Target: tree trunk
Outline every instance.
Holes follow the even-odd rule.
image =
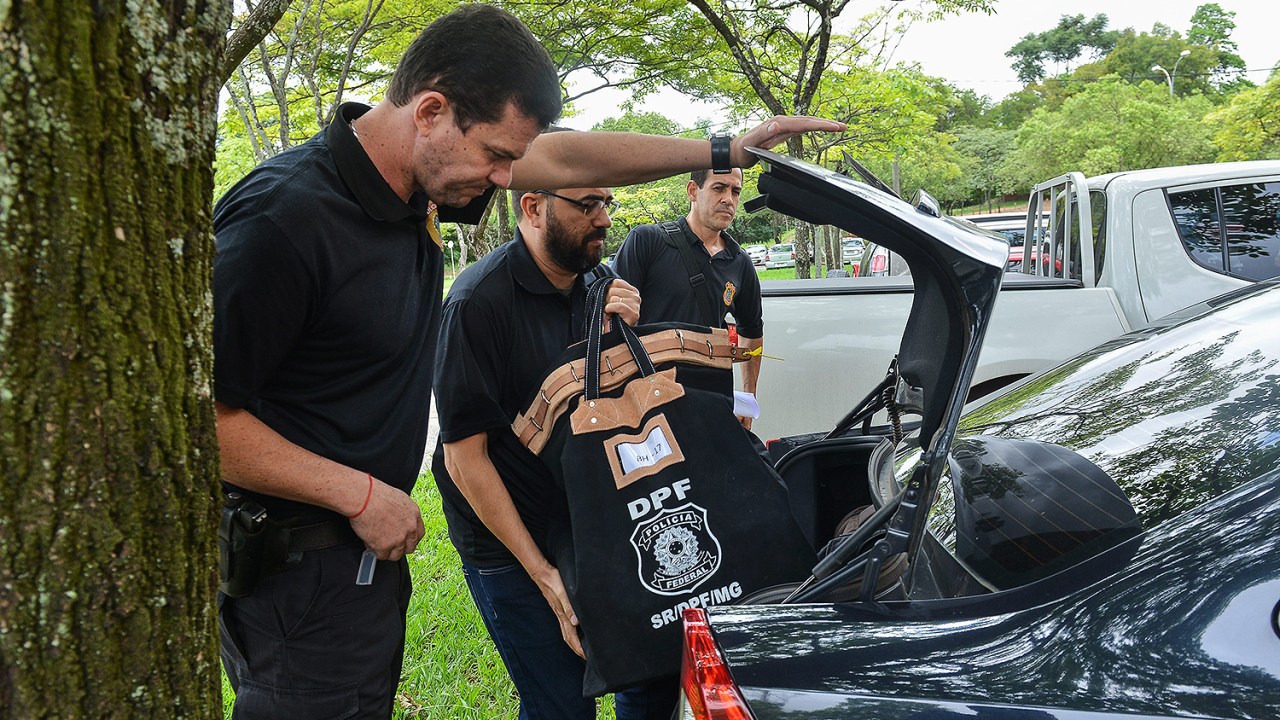
[[[0,716],[8,718],[221,718],[215,599],[219,483],[213,415],[210,282],[213,241],[210,226],[219,59],[231,16],[231,0],[0,0],[0,366]]]
[[[497,206],[498,214],[497,237],[497,247],[513,239],[514,235],[512,227],[510,204],[510,191],[500,187],[496,190],[494,202]]]
[[[798,220],[795,225],[794,243],[796,279],[809,279],[813,277],[811,272],[813,252],[812,233],[811,226],[807,223]],[[788,153],[792,158],[803,158],[803,139],[799,136],[789,138],[786,142]]]

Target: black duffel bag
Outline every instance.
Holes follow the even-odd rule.
[[[683,609],[730,604],[763,587],[807,578],[816,557],[791,513],[785,487],[732,413],[732,349],[726,331],[674,324],[645,325],[635,331],[615,317],[608,338],[602,337],[601,322],[609,278],[595,282],[588,292],[587,341],[570,347],[512,428],[523,444],[546,461],[566,495],[568,516],[553,522],[547,543],[578,618],[586,660],[584,695],[597,696],[679,673]]]

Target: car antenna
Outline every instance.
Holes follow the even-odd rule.
[[[858,174],[867,184],[892,196],[901,199],[900,195],[882,181],[864,166],[853,158],[848,152],[842,149],[841,152],[845,165]]]

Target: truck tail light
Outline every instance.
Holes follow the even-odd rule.
[[[726,662],[711,633],[705,611],[699,607],[683,611],[683,618],[685,639],[681,681],[686,712],[683,718],[695,720],[755,720],[729,672]]]
[[[887,264],[887,255],[879,253],[876,253],[872,258],[870,263],[869,272],[874,273],[884,272]]]

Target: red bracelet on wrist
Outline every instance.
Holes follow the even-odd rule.
[[[367,508],[371,497],[373,484],[373,479],[371,474],[367,473],[369,481],[368,489],[364,503],[358,512],[353,515],[347,516],[349,520],[353,520],[359,517]]]

